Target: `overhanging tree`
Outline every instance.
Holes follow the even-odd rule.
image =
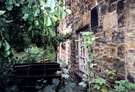
[[[70,14],[71,12],[70,10],[65,7],[63,1],[59,0],[0,0],[0,4],[2,5],[0,9],[0,48],[4,47],[3,48],[4,50],[0,53],[6,57],[8,57],[12,51],[16,50],[21,51],[22,49],[28,47],[26,46],[32,43],[40,43],[38,44],[44,43],[48,43],[50,38],[55,37],[55,27],[56,23],[58,23],[63,19],[65,18],[66,14]]]

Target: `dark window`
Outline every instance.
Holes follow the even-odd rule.
[[[98,26],[98,8],[96,7],[92,9],[91,12],[91,29],[92,29]]]

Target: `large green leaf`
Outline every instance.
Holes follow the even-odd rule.
[[[25,14],[29,14],[30,10],[31,9],[27,7],[23,7],[22,10],[23,13]]]
[[[29,15],[30,14],[24,14],[23,19],[26,20],[28,19]]]
[[[55,30],[52,25],[49,29],[49,33],[51,37],[57,36],[56,35]]]
[[[51,26],[52,24],[52,19],[51,21],[50,17],[47,17],[46,22],[46,26]]]
[[[6,9],[10,11],[13,9],[13,4],[11,4],[7,3],[6,5]]]
[[[46,3],[48,7],[49,7],[53,10],[55,7],[55,0],[47,0],[47,3]]]
[[[37,89],[41,89],[43,87],[39,86],[34,87]]]
[[[55,0],[51,0],[52,4],[51,2],[51,9],[54,9],[55,7]]]
[[[44,85],[46,82],[47,84],[47,80],[43,80]]]
[[[6,12],[1,10],[0,11],[0,15],[4,14]]]
[[[28,20],[31,22],[33,22],[34,18],[33,16],[29,16]]]
[[[60,16],[60,7],[57,7],[56,10],[56,15],[59,16]]]
[[[103,92],[108,92],[108,90],[106,86],[104,84],[101,90]]]
[[[51,5],[51,1],[53,0],[47,0],[46,6],[47,5],[49,8]]]
[[[45,5],[45,1],[44,0],[40,0],[40,4],[43,8]]]
[[[83,86],[81,87],[86,87],[88,85],[84,82],[80,82],[79,85]]]
[[[6,42],[2,45],[4,46],[6,51],[8,51],[10,48],[10,44],[9,46],[8,42]]]
[[[53,16],[51,16],[52,20],[56,22],[57,21],[57,17]]]
[[[68,79],[70,76],[67,74],[61,74],[62,78]]]
[[[33,9],[34,16],[38,16],[38,15],[40,12],[39,8],[35,7]]]
[[[39,24],[39,23],[36,19],[35,24],[37,27]]]
[[[4,57],[8,57],[10,55],[10,51],[4,51]]]
[[[69,83],[67,80],[67,84],[65,86],[65,90],[67,90],[67,92],[71,92],[72,91],[73,92],[73,88],[74,90],[76,88],[76,84],[73,82],[69,81]]]
[[[61,10],[60,18],[63,19],[66,17],[66,14],[64,10],[62,12]]]
[[[96,84],[95,86],[94,84],[94,88],[99,90],[100,88],[100,86]]]
[[[58,85],[60,82],[60,80],[55,78],[53,80],[53,84]]]
[[[6,0],[6,3],[11,4],[13,4],[13,1],[11,0]]]
[[[114,86],[116,91],[119,92],[124,92],[125,88],[126,87],[120,86]]]
[[[66,9],[66,11],[69,15],[70,14],[73,12],[69,9]]]
[[[32,30],[32,26],[31,25],[28,29],[28,31]]]

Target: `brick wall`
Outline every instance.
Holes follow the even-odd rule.
[[[68,32],[72,33],[74,38],[72,40],[68,41],[69,46],[68,47],[68,54],[66,49],[65,48],[64,41],[58,48],[58,56],[57,60],[61,60],[66,61],[67,58],[72,67],[71,72],[73,77],[76,73],[80,74],[80,71],[78,67],[78,60],[74,58],[76,57],[74,56],[78,55],[78,49],[77,44],[75,41],[77,38],[77,31],[83,28],[88,25],[88,30],[94,32],[94,36],[100,37],[94,42],[93,47],[93,52],[97,55],[95,59],[99,64],[100,65],[96,68],[98,76],[103,75],[104,75],[104,71],[107,67],[109,69],[113,69],[117,70],[117,72],[118,78],[123,79],[127,78],[129,80],[133,82],[135,78],[135,71],[134,73],[135,67],[135,17],[135,0],[96,0],[85,0],[66,0],[66,6],[67,6],[72,10],[72,14],[68,15],[60,24],[58,28],[60,34],[68,33]],[[98,14],[99,18],[98,23],[99,21],[99,26],[93,30],[91,30],[91,20],[90,18],[91,14],[91,10],[96,6],[98,1]],[[60,52],[66,54],[60,54]]]

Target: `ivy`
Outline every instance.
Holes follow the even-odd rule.
[[[135,84],[133,83],[131,83],[127,80],[119,80],[121,81],[116,81],[115,80],[116,84],[119,84],[113,87],[115,87],[115,91],[120,92],[125,92],[134,91],[135,89]]]

